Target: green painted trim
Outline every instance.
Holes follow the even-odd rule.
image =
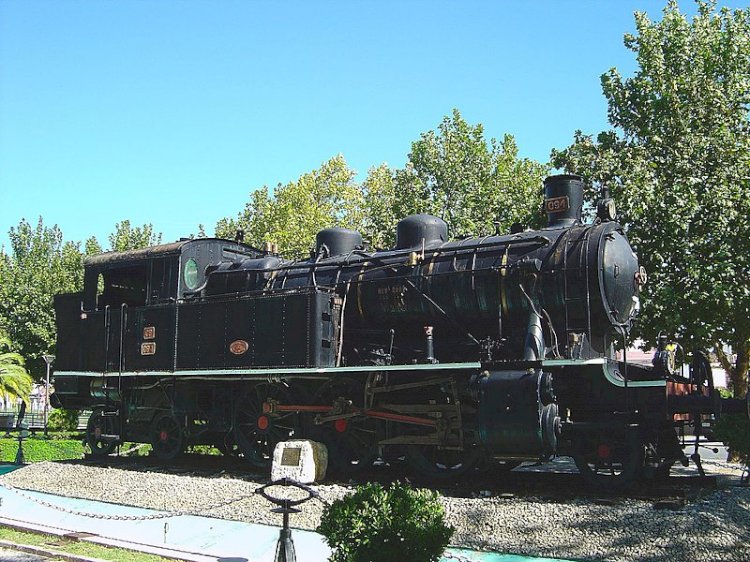
[[[326,368],[276,368],[254,369],[210,369],[167,371],[131,371],[119,373],[112,373],[72,371],[55,371],[55,377],[82,376],[88,377],[101,376],[114,377],[121,376],[125,377],[154,376],[158,377],[183,376],[189,377],[208,376],[225,376],[248,377],[256,376],[269,377],[289,375],[312,375],[346,373],[379,372],[386,371],[395,372],[473,370],[481,368],[481,363],[477,362],[467,363],[425,364],[403,365],[334,367]]]
[[[544,360],[542,363],[544,367],[551,366],[570,366],[593,365],[603,364],[607,362],[607,359],[603,358],[597,358],[593,359],[582,360],[568,359],[558,359]]]
[[[54,377],[169,377],[173,376],[194,377],[251,377],[280,377],[292,375],[305,376],[312,376],[326,374],[380,372],[402,372],[474,370],[481,369],[482,365],[478,362],[469,362],[465,363],[427,364],[378,366],[363,366],[316,368],[276,368],[254,369],[209,369],[169,371],[131,371],[120,373],[110,373],[78,371],[56,371]],[[543,368],[560,367],[584,367],[600,365],[607,381],[614,386],[625,388],[625,382],[621,375],[615,374],[614,362],[603,359],[576,360],[560,359],[542,361]],[[666,387],[666,380],[650,380],[646,381],[629,381],[627,386],[633,388]]]
[[[608,382],[615,386],[623,388],[626,386],[624,380],[621,375],[615,374],[614,362],[605,358],[598,358],[596,359],[582,360],[560,359],[547,360],[543,361],[543,367],[561,367],[565,366],[578,367],[596,365],[601,365],[603,373]],[[666,387],[666,380],[657,380],[635,381],[629,380],[627,386],[634,388],[661,387]]]
[[[604,374],[609,383],[622,388],[626,386],[624,378],[620,375],[616,375],[612,362],[606,362],[603,367]],[[629,388],[666,387],[666,380],[657,380],[637,381],[629,380],[627,384],[628,389]]]

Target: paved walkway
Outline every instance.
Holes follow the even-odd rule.
[[[188,515],[170,515],[163,512],[126,506],[0,487],[0,524],[58,535],[74,534],[81,540],[103,545],[130,549],[195,562],[273,562],[279,531],[277,527]],[[331,552],[318,533],[294,529],[292,534],[298,562],[325,562]],[[460,555],[473,562],[551,562],[547,560],[492,553],[479,553],[457,549],[449,551],[452,555]]]
[[[54,559],[12,550],[4,548],[0,548],[0,562],[52,562]]]
[[[149,517],[169,514],[132,507],[24,491],[20,493],[0,487],[0,523],[63,535],[74,533],[89,541],[109,546],[118,546],[168,556],[203,562],[229,561],[270,562],[274,559],[278,530],[272,527],[201,517],[180,515],[153,519]],[[330,552],[316,533],[294,530],[293,537],[297,550],[305,553],[305,558],[300,560],[325,561]],[[81,513],[94,515],[89,518]],[[121,520],[123,516],[132,520]]]

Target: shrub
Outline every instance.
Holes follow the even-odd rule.
[[[333,562],[393,562],[399,560],[407,560],[411,562],[434,562],[439,560],[455,530],[444,523],[444,510],[438,499],[437,492],[421,489],[414,489],[405,484],[394,483],[387,489],[376,483],[369,483],[358,487],[354,494],[338,500],[325,508],[317,531],[323,535],[333,552],[329,560]]]
[[[731,458],[742,462],[746,464],[750,464],[750,420],[745,414],[725,414],[716,423],[714,427],[714,435],[723,442],[729,449]]]
[[[48,429],[54,431],[63,431],[71,433],[77,431],[79,412],[78,410],[55,409],[50,411],[48,422]]]

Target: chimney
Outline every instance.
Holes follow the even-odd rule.
[[[573,175],[555,175],[547,177],[544,181],[545,195],[544,207],[548,218],[548,227],[557,228],[567,228],[581,222],[583,197],[583,182],[581,176]]]

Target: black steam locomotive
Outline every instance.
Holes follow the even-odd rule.
[[[552,176],[545,181],[546,228],[451,241],[444,220],[417,214],[399,221],[395,249],[366,251],[360,233],[335,227],[319,231],[310,260],[286,261],[269,247],[262,251],[235,241],[215,239],[185,240],[135,251],[105,253],[86,260],[83,292],[56,296],[57,329],[56,396],[64,407],[93,409],[86,437],[93,455],[106,455],[124,441],[151,443],[155,456],[169,461],[192,444],[210,444],[260,467],[268,466],[274,445],[293,436],[315,439],[328,445],[331,468],[345,475],[378,459],[407,459],[419,473],[434,477],[459,474],[488,459],[500,459],[509,467],[525,460],[571,454],[585,477],[594,482],[629,481],[641,475],[668,471],[673,462],[685,460],[675,429],[675,413],[712,413],[718,401],[705,382],[706,363],[697,357],[690,381],[672,374],[664,361],[648,369],[617,360],[614,351],[625,339],[637,309],[639,291],[646,278],[615,216],[613,201],[604,194],[594,224],[582,224],[583,185],[579,176]],[[683,397],[668,393],[668,383],[682,383]]]

